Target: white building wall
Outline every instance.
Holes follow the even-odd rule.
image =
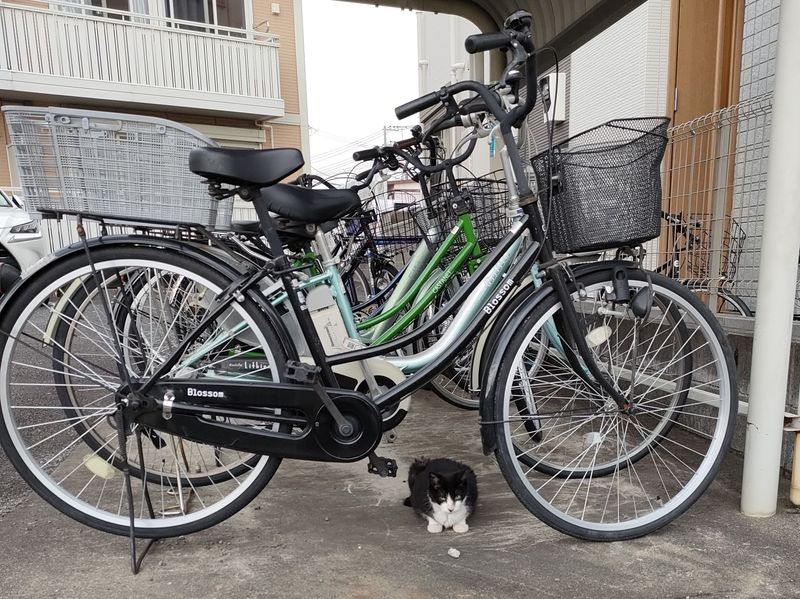
[[[615,118],[660,115],[666,114],[666,95],[670,15],[670,0],[649,0],[569,56],[563,58],[562,70],[568,71],[567,94],[567,122],[558,127],[557,141]],[[470,21],[455,16],[420,12],[418,16],[419,95],[438,89],[443,84],[469,78],[484,79],[483,56],[471,57],[463,48],[464,37],[479,31]],[[476,173],[488,172],[490,163],[488,145],[480,143],[468,165]],[[534,115],[538,131],[541,113],[537,110]],[[446,139],[449,148],[456,140]]]
[[[438,89],[447,84],[466,79],[484,80],[484,57],[479,54],[474,56],[467,53],[464,47],[464,41],[467,36],[480,32],[478,28],[468,20],[456,16],[423,12],[417,12],[419,78],[419,94],[422,95]],[[486,174],[490,169],[489,147],[486,139],[481,139],[478,143],[472,155],[463,165],[476,175]],[[455,128],[443,134],[443,141],[446,147],[452,149],[468,130]],[[464,173],[455,173],[459,176]]]
[[[670,15],[670,0],[650,0],[571,54],[569,134],[573,135],[614,118],[661,115],[666,114],[666,95]]]
[[[479,69],[470,56],[464,49],[464,39],[468,36],[479,32],[478,28],[466,19],[451,15],[417,12],[418,36],[419,86],[420,95],[439,89],[443,85],[465,79],[481,79],[483,74],[472,72]]]

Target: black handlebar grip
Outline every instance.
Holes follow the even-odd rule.
[[[356,181],[362,181],[367,178],[370,174],[372,170],[366,170],[356,175],[355,178]]]
[[[357,151],[355,151],[352,156],[354,161],[360,161],[373,160],[379,156],[379,149],[376,147]]]
[[[425,109],[435,105],[439,102],[439,92],[435,91],[399,106],[395,109],[395,113],[398,119],[403,119],[413,114],[418,113]]]
[[[468,53],[473,54],[499,48],[509,47],[510,39],[507,33],[501,32],[488,33],[476,34],[468,36],[465,41],[465,48]]]

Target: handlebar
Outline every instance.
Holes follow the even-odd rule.
[[[426,135],[432,135],[450,128],[457,127],[470,127],[479,124],[479,122],[475,122],[469,115],[464,115],[458,114],[450,118],[439,121],[426,132]]]
[[[476,143],[475,137],[470,141],[465,151],[456,157],[452,157],[445,161],[437,163],[435,151],[435,139],[428,137],[427,140],[423,139],[411,138],[397,142],[390,146],[377,147],[366,151],[375,156],[371,168],[356,175],[355,179],[361,183],[350,188],[356,191],[363,189],[369,186],[374,176],[384,168],[390,168],[394,170],[401,167],[398,158],[402,159],[404,163],[412,166],[422,173],[429,175],[439,172],[465,161],[471,155]],[[407,149],[416,146],[424,146],[429,148],[432,153],[429,165],[423,164],[418,152],[408,152]]]
[[[465,48],[468,53],[473,54],[490,50],[503,48],[507,48],[509,43],[509,36],[504,32],[492,32],[490,33],[475,34],[467,37],[465,41]]]
[[[475,81],[463,81],[452,84],[408,102],[396,108],[395,113],[398,118],[402,119],[440,103],[447,105],[449,109],[449,118],[456,111],[453,99],[457,94],[466,91],[475,92],[484,102],[488,111],[498,119],[504,134],[509,131],[511,126],[518,126],[531,110],[535,104],[538,92],[536,58],[530,30],[531,20],[530,14],[524,11],[517,11],[507,18],[502,32],[486,33],[469,36],[465,42],[465,48],[471,53],[499,48],[504,48],[510,52],[510,58],[501,83],[505,84],[507,79],[517,75],[518,71],[524,64],[527,94],[525,103],[517,106],[509,112],[505,111],[489,88]]]
[[[373,160],[389,153],[394,149],[405,149],[411,147],[420,143],[418,139],[413,137],[396,142],[390,146],[386,146],[382,147],[378,146],[371,148],[355,151],[352,156],[354,161],[358,162],[362,161]]]
[[[465,48],[471,53],[504,47],[509,55],[508,63],[500,82],[500,86],[509,86],[517,104],[507,112],[499,94],[482,83],[467,80],[444,86],[440,90],[429,93],[397,107],[394,114],[401,119],[442,103],[446,109],[444,114],[432,129],[437,131],[467,122],[463,117],[473,112],[488,112],[497,119],[504,143],[509,150],[508,156],[513,170],[517,176],[520,198],[534,198],[524,173],[524,167],[511,131],[511,127],[519,127],[535,105],[538,91],[536,55],[530,29],[532,22],[531,15],[525,11],[519,10],[506,19],[503,31],[469,36],[465,42]],[[439,164],[426,166],[416,156],[394,147],[388,155],[396,155],[426,174],[440,172],[464,161],[474,149],[476,141],[474,136],[467,145],[465,152],[456,157],[449,158]],[[354,159],[367,159],[374,156],[375,164],[370,172],[373,176],[381,161],[380,149],[354,153]],[[519,102],[523,66],[527,92],[525,102]],[[475,94],[466,102],[458,104],[455,97],[464,92]],[[474,101],[476,108],[470,108]]]
[[[414,100],[408,102],[397,107],[395,110],[396,117],[401,120],[409,116],[420,112],[430,107],[434,106],[447,97],[448,93],[446,91],[447,85],[440,90],[435,92],[431,92]],[[442,97],[439,96],[443,93]]]
[[[380,149],[376,146],[377,147],[356,151],[352,155],[353,160],[357,162],[369,160],[373,160],[380,156]]]
[[[303,173],[289,183],[291,184],[309,188],[313,187],[316,182],[330,189],[335,189],[334,185],[333,185],[325,179],[317,175]]]
[[[381,147],[379,146],[354,152],[352,157],[356,161],[363,161],[372,160],[373,164],[371,168],[356,175],[355,180],[362,183],[351,188],[357,191],[370,185],[373,177],[381,170],[385,168],[396,170],[401,167],[396,158],[402,150],[421,144],[418,138],[413,137],[398,141],[391,145]]]

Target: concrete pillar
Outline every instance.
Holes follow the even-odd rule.
[[[748,516],[771,516],[776,512],[778,489],[781,443],[787,384],[798,254],[800,247],[800,113],[797,102],[800,90],[800,0],[782,0],[780,10],[773,111],[767,180],[767,190],[758,287],[751,373],[751,389],[747,423],[741,511]]]

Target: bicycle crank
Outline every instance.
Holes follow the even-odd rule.
[[[377,446],[382,434],[382,423],[381,414],[373,402],[364,396],[356,395],[333,397],[333,402],[343,416],[352,426],[352,432],[347,435],[342,434],[333,417],[326,407],[322,407],[317,414],[313,424],[314,435],[320,448],[334,459],[348,461],[360,458],[368,454]]]

